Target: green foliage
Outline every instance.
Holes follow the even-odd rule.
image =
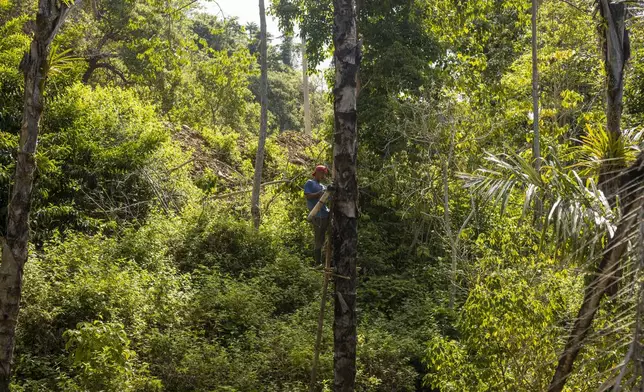
[[[130,219],[142,216],[154,205],[181,202],[181,197],[170,194],[170,189],[184,173],[169,171],[189,159],[169,144],[169,132],[157,117],[154,108],[140,101],[133,92],[116,88],[98,87],[94,89],[77,84],[53,101],[48,108],[44,118],[40,149],[37,159],[39,173],[34,223],[42,234],[54,227],[95,229],[100,224],[98,220],[113,219]],[[159,179],[153,174],[165,172]]]
[[[16,352],[17,359],[16,378],[25,381],[25,387],[29,380],[41,380],[52,389],[60,379],[83,390],[97,378],[103,380],[93,390],[114,381],[134,390],[141,390],[133,385],[151,384],[148,390],[154,390],[154,380],[146,375],[145,364],[136,359],[132,351],[141,346],[143,337],[150,328],[165,328],[182,320],[186,299],[186,291],[189,287],[187,280],[175,273],[158,244],[158,237],[149,236],[156,229],[146,228],[147,237],[136,240],[145,242],[146,255],[153,258],[153,264],[146,265],[149,270],[144,269],[136,263],[144,264],[142,260],[137,260],[134,246],[126,259],[118,241],[100,236],[70,235],[65,241],[57,240],[48,244],[43,251],[31,260],[26,269],[27,277],[23,293],[25,305],[22,309]],[[68,361],[62,359],[68,355],[65,347],[71,336],[74,343],[69,343],[84,354],[74,353]],[[125,235],[123,244],[135,244],[136,233]],[[105,320],[106,326],[98,325],[76,325],[94,320]],[[64,331],[78,328],[76,332],[63,336]],[[120,390],[120,386],[112,385],[109,390]],[[117,340],[126,333],[128,341]],[[168,230],[163,230],[164,238],[168,238]],[[86,333],[95,337],[85,339]],[[135,347],[127,343],[131,338]],[[155,241],[157,252],[153,252]]]
[[[194,72],[184,72],[183,82],[177,90],[177,102],[172,115],[177,117],[180,121],[203,126],[208,125],[213,126],[217,125],[230,127],[236,130],[244,131],[248,129],[245,123],[240,123],[239,119],[247,116],[254,111],[253,105],[249,102],[251,93],[248,88],[248,78],[255,73],[251,67],[252,57],[243,50],[237,51],[230,54],[225,51],[216,51],[210,50],[202,59],[194,64]]]
[[[275,258],[277,251],[270,237],[254,231],[248,223],[237,221],[232,217],[221,214],[215,219],[200,219],[187,229],[185,242],[176,249],[175,259],[179,268],[184,271],[191,271],[201,268],[215,268],[226,274],[241,275],[247,275],[256,273],[258,268],[266,266],[269,261]]]
[[[311,69],[327,61],[332,49],[333,9],[331,1],[273,0],[272,9],[285,31],[281,45],[269,45],[269,128],[261,197],[262,225],[258,232],[249,225],[249,193],[254,167],[259,119],[258,88],[258,25],[196,12],[198,4],[184,1],[110,0],[75,6],[52,47],[39,143],[32,215],[30,260],[27,264],[14,363],[16,391],[308,391],[323,274],[311,267],[312,233],[301,189],[315,163],[331,165],[333,68],[310,76],[313,139],[302,135],[301,74],[295,67],[291,34],[297,25],[304,33]],[[544,163],[538,173],[532,163],[532,74],[528,1],[358,1],[362,56],[358,102],[360,129],[359,175],[360,187],[357,391],[545,391],[564,338],[580,304],[584,283],[580,271],[590,270],[619,219],[596,186],[597,166],[609,155],[628,163],[641,148],[642,94],[641,21],[630,20],[633,59],[626,75],[624,137],[614,141],[604,132],[604,70],[591,14],[553,0],[539,3],[540,125]],[[35,1],[0,1],[0,220],[5,222],[23,107],[23,76],[18,66],[31,40],[23,27],[35,14]],[[595,390],[626,354],[619,343],[630,337],[635,296],[616,296],[598,313],[594,331],[568,384],[571,391]],[[331,391],[333,375],[333,298],[330,294],[324,316],[317,391]],[[621,282],[635,281],[632,262]],[[542,201],[542,215],[535,216],[535,200]],[[530,226],[534,218],[543,225],[537,230]]]
[[[264,327],[273,311],[270,297],[264,295],[260,288],[263,283],[249,284],[225,278],[215,272],[205,276],[198,276],[195,284],[199,287],[199,292],[194,299],[194,307],[197,311],[191,315],[193,325],[204,331],[206,338],[212,339],[216,337],[222,338],[222,344],[227,345],[229,341],[234,341],[245,335],[255,335]]]
[[[241,160],[241,156],[238,145],[240,134],[229,130],[226,132],[219,129],[213,130],[206,128],[201,131],[201,132],[208,145],[213,151],[216,154],[217,158],[231,164],[238,164]]]
[[[530,229],[499,229],[479,238],[477,243],[480,254],[477,269],[468,298],[462,309],[457,326],[459,339],[435,337],[430,340],[425,359],[431,371],[425,376],[425,382],[435,388],[447,391],[458,391],[465,387],[470,390],[505,390],[528,391],[547,389],[553,369],[548,364],[554,363],[557,354],[551,349],[563,331],[560,326],[562,315],[571,316],[578,306],[581,293],[582,282],[565,272],[559,271],[555,261],[540,253],[535,254],[525,249],[539,249],[531,237]]]
[[[97,320],[92,323],[80,323],[76,329],[67,331],[63,334],[67,341],[66,349],[70,351],[70,358],[72,362],[72,368],[78,372],[77,376],[70,380],[65,380],[62,388],[67,391],[162,391],[160,381],[149,377],[146,367],[136,364],[136,353],[129,349],[130,342],[122,324],[116,323],[107,323]]]
[[[3,103],[0,109],[0,131],[4,131],[16,133],[20,127],[22,103],[22,94],[24,78],[18,67],[29,44],[29,38],[21,29],[23,24],[29,20],[29,16],[23,16],[9,20],[0,27],[0,34],[3,38],[0,41],[0,99]]]
[[[269,123],[269,130],[282,132],[287,131],[299,130],[303,128],[303,112],[301,108],[301,73],[289,67],[281,66],[271,70],[268,75],[268,111],[274,116],[274,120]],[[259,76],[254,76],[251,80],[251,88],[257,100],[259,100]]]
[[[216,51],[243,52],[243,48],[247,45],[247,38],[245,34],[244,28],[235,17],[231,17],[224,20],[219,20],[216,16],[204,13],[199,13],[193,17],[191,27],[198,37],[198,42],[201,47],[208,47]]]
[[[624,132],[623,136],[618,138],[601,127],[594,128],[588,125],[586,126],[586,134],[581,137],[581,144],[578,149],[579,161],[579,166],[586,166],[586,173],[596,178],[600,171],[601,165],[608,162],[616,167],[625,167],[635,161],[639,149],[638,146],[644,138],[642,131],[632,130]]]
[[[410,362],[410,357],[414,350],[414,341],[409,339],[401,339],[384,330],[367,327],[358,337],[358,355],[360,367],[359,366],[356,381],[358,391],[386,391],[390,390],[403,391],[414,391],[417,374]]]

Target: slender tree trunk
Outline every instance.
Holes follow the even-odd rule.
[[[303,83],[303,97],[304,117],[305,135],[310,136],[312,135],[312,131],[310,109],[309,87],[308,68],[308,61],[306,51],[306,40],[305,36],[302,31],[301,35],[302,43],[302,61]]]
[[[452,220],[450,207],[449,188],[449,172],[454,151],[455,143],[455,134],[456,130],[455,128],[451,135],[447,159],[443,161],[442,179],[443,185],[443,199],[444,217],[443,215],[445,232],[450,244],[451,264],[450,295],[449,304],[450,310],[454,308],[457,286],[458,250],[456,239],[452,230]]]
[[[267,53],[267,43],[266,24],[264,0],[259,0],[260,18],[260,64],[261,68],[260,89],[260,103],[261,107],[260,126],[258,145],[256,154],[254,180],[251,201],[251,212],[255,229],[259,229],[261,219],[260,204],[260,193],[265,151],[265,145],[267,134],[267,108],[268,102]]]
[[[532,0],[532,18],[531,22],[532,34],[532,89],[533,111],[533,139],[533,156],[535,169],[539,174],[541,166],[540,130],[539,129],[539,84],[537,42],[537,26],[538,4],[538,0]],[[538,196],[535,200],[535,221],[539,223],[543,207],[541,199]]]
[[[334,141],[334,178],[337,189],[334,195],[333,212],[333,260],[337,275],[335,279],[334,338],[334,392],[354,392],[356,371],[357,320],[356,313],[356,278],[358,193],[356,164],[357,160],[357,76],[361,54],[357,37],[355,0],[334,0],[334,52],[335,70],[334,107],[335,126]]]
[[[620,260],[627,248],[629,234],[636,223],[639,211],[644,201],[644,153],[641,153],[635,164],[615,177],[615,181],[619,184],[620,196],[622,203],[622,217],[615,234],[608,242],[604,251],[602,259],[592,281],[586,289],[583,302],[569,337],[564,351],[559,359],[557,368],[549,387],[548,392],[561,392],[571,372],[577,356],[591,327],[595,315],[598,309],[602,298],[612,283],[619,268]]]
[[[599,5],[601,14],[604,21],[600,28],[602,34],[604,63],[607,77],[606,82],[606,106],[607,128],[610,143],[615,145],[619,143],[622,136],[621,127],[621,120],[623,105],[624,69],[630,55],[630,48],[628,34],[625,25],[626,6],[624,2],[614,3],[609,0],[601,0]],[[613,208],[617,203],[617,194],[619,186],[615,179],[615,174],[625,167],[625,163],[619,157],[609,155],[600,167],[599,186]],[[621,275],[621,269],[618,268],[618,272],[608,284],[607,293],[612,296],[616,294],[618,286],[616,283]],[[615,150],[611,148],[607,151],[611,153]]]
[[[35,157],[40,120],[43,108],[43,92],[48,69],[47,61],[49,56],[51,43],[58,32],[68,13],[69,5],[57,0],[40,0],[36,17],[33,40],[20,65],[25,77],[24,107],[19,146],[17,152],[16,167],[13,190],[8,207],[7,235],[2,244],[2,259],[0,269],[0,392],[8,391],[11,377],[11,365],[15,341],[15,333],[21,296],[23,268],[28,258],[29,220],[35,164]]]

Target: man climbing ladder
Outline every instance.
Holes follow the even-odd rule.
[[[314,229],[314,259],[316,264],[322,264],[322,248],[324,245],[329,219],[329,209],[325,203],[327,199],[322,197],[327,189],[327,187],[321,183],[326,177],[328,173],[328,169],[322,165],[317,165],[312,175],[313,178],[307,181],[304,186],[304,194],[307,200],[307,206],[309,211],[313,211],[318,203],[321,201],[321,205],[318,212],[311,217],[311,221]]]

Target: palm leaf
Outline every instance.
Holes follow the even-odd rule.
[[[63,73],[75,67],[77,62],[83,59],[79,57],[75,57],[71,55],[72,51],[71,49],[62,50],[58,44],[54,44],[51,49],[49,58],[48,63],[49,68],[49,72],[56,73]]]
[[[479,169],[474,175],[460,175],[466,182],[466,186],[471,187],[484,196],[484,200],[499,205],[501,213],[504,214],[513,193],[519,196],[519,189],[523,190],[523,216],[527,213],[537,197],[541,197],[546,215],[544,217],[545,225],[551,228],[557,242],[574,241],[579,248],[583,245],[578,257],[585,257],[587,253],[602,237],[603,233],[614,234],[616,217],[604,195],[597,187],[593,179],[589,178],[585,181],[580,173],[572,167],[567,167],[555,158],[544,160],[541,173],[537,172],[529,161],[517,154],[500,156],[487,155],[486,160],[492,167]]]

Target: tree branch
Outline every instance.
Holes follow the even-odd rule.
[[[96,69],[101,68],[106,69],[110,71],[119,77],[125,85],[129,85],[131,83],[127,79],[123,72],[113,65],[108,63],[101,63],[96,59],[91,59],[87,61],[89,62],[89,66],[82,79],[83,84],[88,84],[89,80]]]

